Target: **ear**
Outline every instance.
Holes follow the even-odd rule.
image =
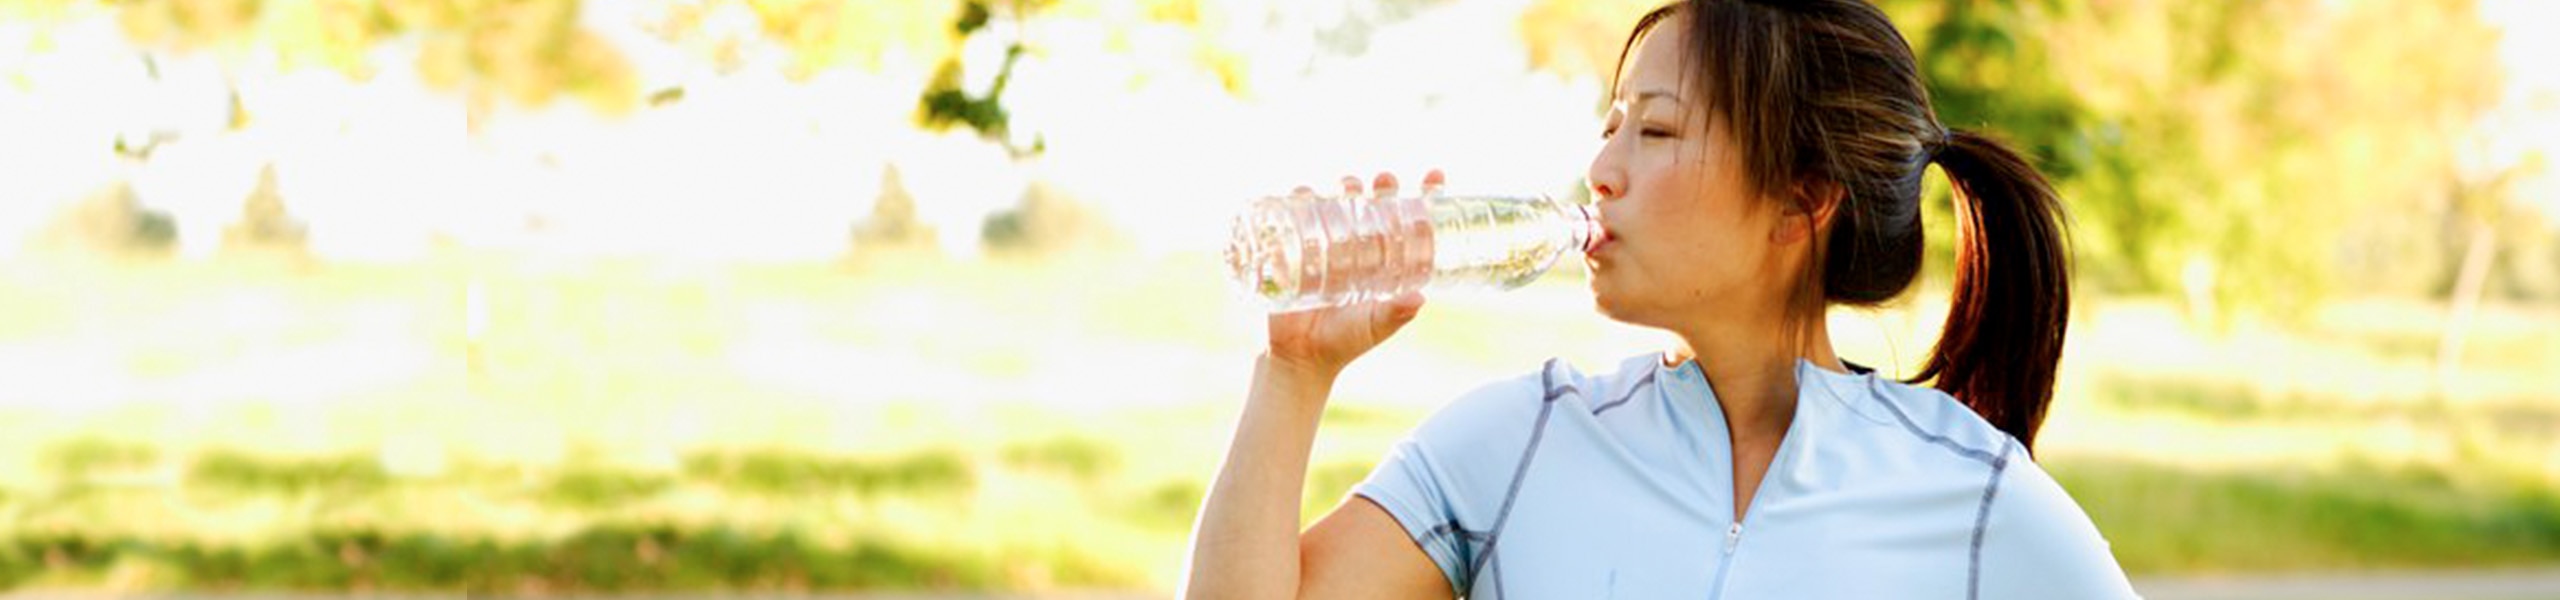
[[[1780,199],[1781,213],[1776,227],[1771,233],[1771,242],[1782,245],[1815,239],[1817,234],[1828,231],[1830,223],[1845,199],[1845,190],[1840,186],[1827,180],[1809,179],[1790,187],[1787,197]]]

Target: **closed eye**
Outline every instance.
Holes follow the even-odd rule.
[[[1642,127],[1638,133],[1641,137],[1650,138],[1670,138],[1677,137],[1676,133],[1670,129],[1654,127]],[[1605,140],[1615,137],[1620,128],[1612,126],[1603,128],[1600,137]]]

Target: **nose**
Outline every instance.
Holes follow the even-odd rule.
[[[1616,151],[1618,145],[1614,138],[1605,138],[1599,146],[1586,170],[1586,183],[1594,204],[1615,198],[1623,193],[1625,181],[1624,167]]]

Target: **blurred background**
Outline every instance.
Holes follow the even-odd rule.
[[[207,591],[609,593],[1114,590],[1161,597],[1178,583],[1191,517],[1222,453],[1260,344],[1261,312],[1232,292],[1216,262],[1231,214],[1252,198],[1347,175],[1446,169],[1454,187],[1574,196],[1598,135],[1607,71],[1644,0],[0,0],[0,589],[23,593]],[[2079,301],[2040,460],[2088,510],[2126,568],[2142,579],[2560,567],[2560,78],[2560,5],[2538,0],[1889,0],[1948,125],[1993,131],[2027,148],[2064,193],[2075,223]],[[1410,425],[1458,393],[1559,357],[1593,369],[1665,341],[1593,315],[1575,264],[1515,293],[1439,298],[1405,334],[1345,374],[1315,450],[1306,514],[1327,511]],[[1832,316],[1843,357],[1909,374],[1932,343],[1947,303],[1948,195],[1933,175],[1930,275],[1904,302]]]

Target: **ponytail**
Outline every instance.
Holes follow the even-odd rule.
[[[1911,384],[1934,379],[1934,385],[1974,410],[1988,422],[2018,439],[2030,452],[2052,395],[2070,309],[2069,254],[2060,201],[2046,180],[2018,154],[1997,141],[1974,132],[1952,131],[1931,158],[1953,182],[1958,229],[1953,303],[1939,340]]]

